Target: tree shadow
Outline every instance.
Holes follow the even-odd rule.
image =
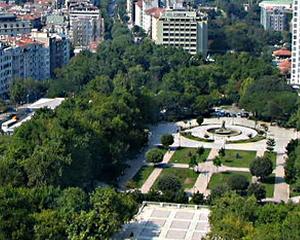
[[[139,221],[134,220],[124,225],[122,230],[113,237],[112,240],[119,240],[130,239],[134,240],[143,239],[154,239],[158,237],[159,237],[161,230],[161,226],[158,224],[154,222],[157,221],[161,221],[160,224],[162,225],[164,224],[164,220],[154,219],[152,220],[150,219],[146,221],[145,220]]]
[[[280,182],[277,183],[285,182],[283,181],[285,180],[281,177],[270,176],[266,178],[262,181],[262,183],[269,184],[275,184],[275,180]]]

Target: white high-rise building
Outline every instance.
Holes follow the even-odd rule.
[[[292,39],[292,66],[290,84],[292,85],[296,85],[300,86],[300,4],[299,0],[294,0],[293,9]]]
[[[292,10],[292,0],[276,0],[276,1],[265,0],[261,2],[260,1],[259,5],[261,9],[260,23],[262,24],[265,30],[271,30],[280,31],[289,30],[289,15],[291,14]]]

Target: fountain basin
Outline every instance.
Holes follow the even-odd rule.
[[[223,136],[237,136],[241,134],[241,131],[236,129],[228,128],[227,128],[213,127],[214,128],[210,128],[206,130],[208,134],[213,134]]]

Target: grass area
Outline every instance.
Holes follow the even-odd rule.
[[[220,158],[223,164],[230,167],[249,167],[249,166],[253,159],[255,159],[256,155],[256,152],[254,151],[233,150],[232,150],[225,150],[225,156]]]
[[[298,189],[298,187],[296,183],[292,183],[294,184],[290,184],[290,197],[295,197],[300,195],[300,192],[296,190]]]
[[[202,138],[194,136],[189,132],[181,132],[181,135],[186,138],[197,141],[204,142],[214,142],[214,140],[212,139]]]
[[[230,177],[234,175],[242,175],[246,177],[250,184],[252,177],[250,173],[242,172],[220,172],[222,173],[217,173],[213,174],[208,185],[208,188],[211,189],[215,188],[216,186],[221,185],[228,182],[229,177]]]
[[[172,163],[184,163],[189,164],[189,163],[191,156],[190,154],[195,155],[196,155],[197,148],[181,148],[177,150],[176,151],[172,157],[170,161]],[[211,149],[205,149],[204,153],[199,157],[197,159],[198,162],[203,162],[203,160],[206,160],[209,154],[210,150]]]
[[[154,188],[155,188],[159,179],[165,175],[175,175],[180,181],[184,189],[191,189],[194,185],[198,176],[198,174],[194,172],[194,171],[190,169],[180,168],[167,168],[163,170],[158,178],[154,184]]]
[[[268,198],[272,198],[274,193],[275,176],[275,174],[271,174],[268,178],[263,181],[262,184],[265,187],[266,191],[266,197]]]
[[[265,152],[264,154],[265,158],[266,156],[270,157],[271,160],[273,164],[273,168],[277,167],[276,166],[276,159],[277,153],[275,152]]]
[[[137,188],[140,188],[144,183],[150,175],[154,169],[154,167],[152,166],[143,166],[137,173],[133,178],[132,181]]]
[[[226,143],[234,144],[241,143],[248,143],[260,141],[266,139],[266,137],[262,135],[257,134],[255,137],[248,139],[239,140],[235,140],[231,141],[231,140],[226,141]]]

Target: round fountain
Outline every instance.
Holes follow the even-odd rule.
[[[247,139],[253,138],[259,133],[254,129],[250,127],[242,125],[236,125],[230,124],[228,119],[226,123],[223,119],[223,121],[219,123],[210,122],[212,123],[201,124],[203,125],[184,131],[189,134],[200,139],[203,139],[213,141],[219,140],[224,141],[222,140],[234,141],[249,140]]]
[[[223,121],[221,127],[212,127],[207,129],[207,133],[209,133],[217,135],[226,137],[237,136],[241,134],[241,131],[237,129],[229,128],[231,127],[227,128],[225,125],[225,121]]]

